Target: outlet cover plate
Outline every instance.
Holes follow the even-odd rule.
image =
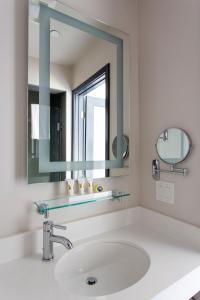
[[[159,201],[168,203],[173,204],[174,204],[174,183],[167,182],[163,181],[157,181],[156,184],[156,200]]]

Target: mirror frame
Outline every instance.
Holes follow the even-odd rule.
[[[169,165],[176,165],[183,162],[184,161],[188,158],[192,151],[192,143],[191,139],[189,135],[186,131],[181,128],[177,127],[171,127],[167,128],[161,131],[157,138],[155,146],[157,154],[160,160],[165,163]],[[185,157],[181,160],[175,163],[170,163],[163,159],[159,154],[157,146],[160,135],[165,131],[169,130],[170,129],[176,129],[180,130],[187,136],[189,143],[189,148],[187,153]]]
[[[40,29],[40,46],[39,69],[39,130],[40,134],[39,139],[39,173],[53,172],[57,172],[79,170],[106,169],[119,168],[123,168],[122,148],[123,132],[123,58],[123,39],[118,37],[95,26],[84,22],[69,15],[62,13],[43,4],[40,4],[40,13],[39,17]],[[50,161],[50,141],[48,132],[49,128],[49,122],[48,111],[50,104],[50,20],[51,18],[69,25],[88,33],[92,34],[93,36],[101,38],[116,45],[117,47],[117,156],[116,160],[96,161],[78,161],[74,162],[64,161],[54,162]]]

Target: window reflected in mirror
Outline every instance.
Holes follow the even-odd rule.
[[[109,118],[110,96],[110,76],[109,71],[110,65],[108,64],[101,69],[79,86],[72,92],[72,144],[72,161],[82,161],[86,160],[91,161],[101,161],[109,159]],[[84,177],[101,178],[109,175],[109,171],[101,170],[87,170],[75,171],[73,177]]]

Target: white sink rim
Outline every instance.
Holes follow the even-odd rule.
[[[93,295],[93,297],[97,297],[98,299],[109,295],[121,292],[126,289],[130,288],[134,285],[138,283],[140,280],[144,278],[148,272],[150,267],[151,261],[150,257],[146,250],[137,244],[121,239],[99,239],[97,240],[91,241],[83,243],[75,247],[71,250],[70,250],[61,257],[58,261],[55,267],[54,272],[55,277],[57,282],[63,287],[61,283],[58,278],[60,276],[56,275],[58,274],[59,265],[63,263],[63,261],[67,262],[67,258],[74,254],[78,253],[80,251],[85,251],[83,250],[88,248],[87,247],[94,245],[99,245],[108,244],[110,245],[115,244],[124,246],[132,248],[142,254],[144,259],[146,260],[146,264],[145,269],[136,281],[124,288],[119,288],[119,289],[112,292],[106,293],[104,293],[100,295]],[[80,297],[85,297],[85,295],[83,295],[74,291],[64,288],[66,292],[67,292],[72,295],[76,295]],[[87,295],[88,298],[92,297]]]

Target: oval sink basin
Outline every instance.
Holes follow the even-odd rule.
[[[148,254],[142,249],[132,244],[118,241],[99,241],[86,244],[73,249],[67,252],[58,262],[55,269],[55,277],[60,284],[68,293],[81,296],[98,297],[118,292],[133,285],[141,279],[149,269],[150,261]]]

